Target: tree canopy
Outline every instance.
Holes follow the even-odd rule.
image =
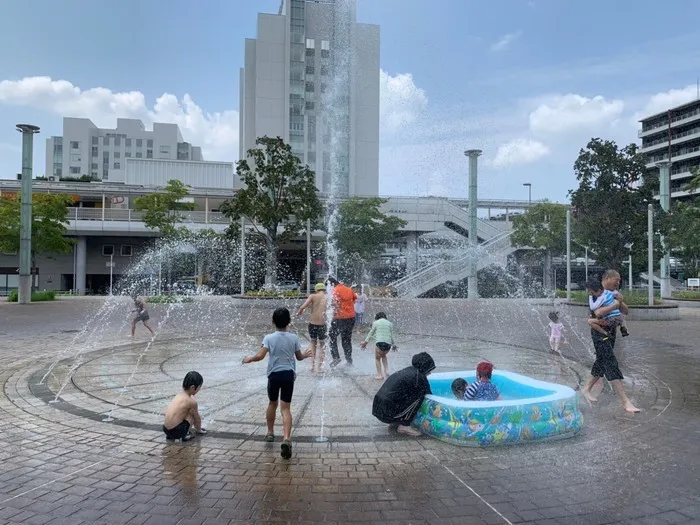
[[[291,147],[279,137],[273,138],[265,136],[256,140],[256,147],[247,151],[247,158],[237,162],[236,172],[243,184],[243,188],[221,205],[220,211],[232,220],[231,236],[238,230],[240,217],[244,217],[266,241],[267,249],[265,284],[268,286],[276,284],[279,242],[300,235],[306,226],[306,221],[311,220],[314,224],[322,214],[322,208],[315,182],[315,173],[292,153]]]
[[[516,247],[528,247],[539,250],[543,250],[555,255],[563,254],[566,250],[566,205],[546,202],[536,204],[525,213],[513,217],[513,233],[511,237],[511,244]]]
[[[620,149],[614,141],[593,138],[580,153],[573,167],[579,184],[578,188],[569,192],[573,209],[574,228],[577,238],[597,253],[597,261],[605,267],[619,268],[630,252],[629,245],[633,244],[633,258],[643,260],[646,253],[647,205],[653,202],[653,190],[658,187],[658,176],[647,172],[645,157],[638,152],[637,145],[633,143]]]
[[[178,211],[189,211],[194,209],[194,203],[182,202],[189,192],[189,187],[180,181],[174,179],[169,181],[164,189],[166,193],[153,193],[136,198],[134,202],[135,209],[139,211],[143,211],[143,222],[149,228],[158,230],[162,236],[167,237],[174,235],[177,229],[176,224],[182,221],[182,216]]]

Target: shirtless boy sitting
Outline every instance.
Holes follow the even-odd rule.
[[[191,425],[198,434],[206,434],[206,430],[201,427],[201,419],[198,409],[197,400],[193,397],[201,388],[203,384],[203,377],[197,371],[190,371],[186,375],[183,381],[183,390],[175,396],[166,409],[165,418],[163,426],[163,430],[168,440],[177,440],[188,441],[195,436],[189,433]]]
[[[322,371],[323,364],[325,356],[324,346],[327,333],[326,318],[328,305],[327,300],[328,299],[324,283],[319,283],[315,285],[315,293],[311,294],[299,309],[296,314],[297,317],[301,316],[306,309],[311,306],[311,313],[309,319],[308,329],[309,337],[311,342],[310,347],[313,355],[312,360],[312,374],[316,374],[316,349],[318,344],[319,349],[318,356],[318,370]]]

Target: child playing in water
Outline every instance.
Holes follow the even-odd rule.
[[[598,309],[611,306],[617,302],[619,304],[610,291],[604,289],[601,282],[594,278],[589,280],[587,287],[589,295],[589,306],[591,311],[595,313]],[[606,337],[609,337],[611,332],[614,332],[621,323],[622,317],[620,309],[616,307],[611,311],[603,316],[599,317],[597,315],[588,319],[588,323],[591,328]]]
[[[548,315],[550,321],[548,325],[549,331],[549,342],[551,351],[557,353],[561,356],[562,355],[559,347],[562,339],[564,328],[563,324],[559,322],[558,313],[556,312],[550,312],[549,317]]]
[[[624,302],[624,298],[618,290],[621,278],[620,274],[615,270],[606,270],[603,275],[602,280],[603,289],[610,291],[614,298],[621,303],[621,311]],[[629,332],[627,328],[625,319],[622,314],[620,317],[620,332],[623,337],[629,336]],[[626,313],[623,310],[622,313]]]
[[[375,315],[375,319],[370,330],[365,339],[361,344],[362,350],[366,349],[369,340],[375,338],[375,361],[377,372],[376,380],[382,380],[389,376],[388,361],[387,355],[390,350],[397,351],[393,325],[386,317],[385,312],[379,312]],[[384,367],[384,374],[382,374],[382,363]]]
[[[492,362],[480,362],[476,368],[476,375],[477,381],[468,386],[464,393],[464,400],[487,401],[501,400],[499,392],[496,386],[491,383],[491,379],[493,368]]]
[[[312,352],[312,360],[311,369],[312,375],[316,375],[316,350],[318,345],[319,350],[318,355],[318,369],[320,373],[323,370],[325,355],[324,347],[327,334],[326,318],[328,305],[328,297],[326,293],[326,288],[324,283],[317,283],[315,286],[315,293],[310,295],[304,303],[298,310],[296,314],[298,318],[310,305],[311,309],[311,313],[309,318],[308,331],[311,343],[310,348]]]
[[[291,403],[296,375],[296,366],[295,357],[299,361],[313,356],[311,348],[302,353],[299,338],[286,330],[292,320],[288,308],[280,307],[275,310],[272,317],[275,332],[264,337],[260,350],[253,356],[243,358],[243,364],[260,361],[269,353],[269,359],[267,369],[268,383],[267,387],[269,402],[266,412],[267,432],[265,441],[274,442],[274,426],[278,402],[281,398],[281,408],[284,435],[281,447],[281,456],[285,459],[290,459],[292,455],[292,445],[291,440],[292,424]]]
[[[465,379],[461,378],[456,378],[451,385],[451,389],[456,399],[460,400],[464,400],[464,397],[468,384]]]
[[[166,409],[163,430],[167,440],[180,440],[184,442],[188,441],[194,437],[190,432],[192,426],[197,434],[206,434],[206,430],[201,425],[201,418],[198,411],[198,404],[194,397],[199,391],[203,384],[203,377],[197,371],[190,371],[185,375],[182,386],[182,391],[175,396]]]
[[[137,314],[132,321],[131,332],[131,336],[134,337],[136,325],[138,322],[142,322],[145,327],[150,331],[152,335],[155,335],[154,331],[149,325],[147,321],[151,318],[150,317],[146,308],[146,304],[145,300],[137,296],[133,297],[135,308],[135,310],[131,311]]]

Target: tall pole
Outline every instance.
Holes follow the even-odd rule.
[[[307,260],[306,275],[306,290],[308,296],[311,292],[311,282],[310,284],[311,276],[311,223],[310,219],[307,219],[306,232],[306,256]]]
[[[632,254],[630,250],[629,260],[628,279],[628,290],[632,290],[633,289],[633,285],[632,280],[633,280],[632,261]]]
[[[113,255],[114,254],[110,255],[110,276],[109,295],[113,295],[113,291],[112,293],[113,287]]]
[[[588,247],[585,247],[585,281],[587,284],[588,280]]]
[[[653,255],[654,247],[653,238],[654,234],[653,225],[653,205],[649,203],[648,208],[648,268],[647,272],[648,292],[648,305],[653,307],[654,301],[654,290],[653,271],[654,267],[653,262]]]
[[[661,289],[661,298],[671,297],[670,282],[670,246],[667,242],[666,238],[662,235],[661,239],[662,253],[660,273]],[[663,211],[668,213],[670,208],[670,170],[671,162],[667,161],[656,162],[656,165],[660,171],[659,175],[660,189],[660,204]]]
[[[566,264],[567,282],[566,293],[567,301],[571,301],[571,213],[570,209],[566,209]]]
[[[476,249],[477,245],[477,188],[478,164],[478,158],[483,151],[476,149],[467,150],[463,153],[469,158],[469,230],[468,234],[469,238],[470,253],[469,264],[468,287],[468,299],[471,300],[478,298],[477,265]]]
[[[32,217],[32,179],[33,157],[33,146],[34,134],[39,133],[39,127],[26,124],[18,124],[16,128],[22,135],[22,164],[21,197],[21,208],[19,270],[19,282],[18,303],[28,305],[31,301],[32,279],[31,257]]]
[[[528,205],[531,205],[531,192],[532,184],[530,183],[523,183],[523,187],[524,186],[528,187]]]
[[[241,228],[240,267],[240,291],[241,295],[245,295],[245,217],[241,217]]]

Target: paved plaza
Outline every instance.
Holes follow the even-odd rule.
[[[292,407],[294,418],[294,455],[290,461],[279,457],[279,443],[265,443],[266,361],[243,366],[240,359],[256,351],[265,332],[271,331],[271,311],[281,303],[206,296],[188,304],[150,306],[155,339],[140,325],[134,339],[128,338],[131,303],[126,298],[75,298],[23,306],[0,302],[0,357],[3,391],[0,397],[0,524],[279,524],[288,523],[505,524],[700,523],[700,308],[682,307],[680,322],[629,322],[631,337],[618,340],[617,350],[630,399],[643,411],[638,415],[625,414],[605,381],[594,407],[581,403],[585,421],[582,433],[566,440],[505,447],[473,448],[448,445],[428,437],[412,438],[396,435],[371,416],[371,400],[381,384],[375,378],[373,353],[359,350],[361,330],[354,338],[354,367],[342,366],[318,378],[311,375],[309,362],[300,362]],[[383,309],[398,329],[400,351],[389,355],[392,371],[407,366],[413,353],[427,350],[435,359],[438,371],[471,370],[479,360],[490,359],[497,367],[577,388],[587,379],[594,355],[582,310],[539,300],[381,300],[371,301],[366,318]],[[200,370],[206,382],[197,399],[209,434],[184,444],[167,443],[160,429],[166,404],[179,389],[186,371]],[[558,309],[568,332],[563,359],[550,353],[545,332],[548,311]],[[305,336],[305,321],[297,319],[295,329]]]

